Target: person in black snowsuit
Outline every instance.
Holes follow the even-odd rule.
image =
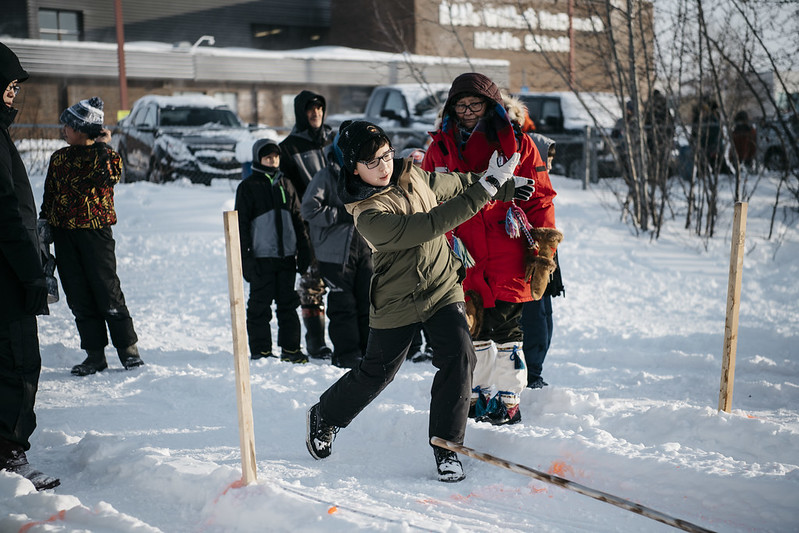
[[[121,157],[109,147],[110,132],[103,127],[103,101],[94,97],[79,102],[63,111],[60,117],[64,138],[70,146],[57,150],[51,157],[46,178],[40,217],[51,227],[59,275],[81,339],[81,348],[88,352],[85,361],[72,367],[71,374],[78,376],[87,376],[106,369],[108,365],[105,353],[109,335],[123,368],[130,370],[143,365],[137,346],[138,337],[122,291],[118,275],[112,227],[117,221],[113,198],[113,187],[121,180]]]
[[[295,124],[289,135],[280,143],[281,155],[281,170],[291,182],[296,190],[299,198],[302,198],[309,183],[315,174],[327,165],[328,161],[323,149],[333,141],[332,128],[324,123],[326,104],[324,96],[303,89],[294,99]],[[301,272],[300,294],[303,322],[306,329],[306,349],[310,357],[323,359],[332,357],[332,352],[325,342],[325,313],[324,302],[325,286],[322,280],[316,260],[312,259],[309,270]]]
[[[19,84],[29,78],[16,56],[8,47],[0,42],[0,87],[3,91],[3,101],[0,107],[0,293],[2,300],[0,307],[0,469],[19,474],[29,479],[39,491],[59,486],[60,481],[33,469],[28,463],[25,452],[31,448],[29,440],[36,426],[34,407],[41,368],[41,356],[38,342],[37,315],[47,314],[47,287],[41,261],[40,245],[37,229],[37,212],[31,186],[22,160],[9,134],[8,130],[18,111],[11,106],[19,90]]]
[[[252,360],[273,356],[270,323],[272,316],[271,306],[275,301],[278,326],[278,344],[281,348],[281,360],[296,363],[307,363],[307,357],[300,349],[300,323],[297,315],[300,299],[294,288],[296,273],[307,270],[311,257],[310,247],[304,223],[300,215],[299,199],[292,184],[279,169],[280,159],[280,146],[272,139],[260,139],[253,144],[252,174],[240,183],[236,192],[235,208],[238,212],[243,274],[250,285],[250,294],[247,306],[247,329]]]
[[[329,290],[327,312],[329,320],[329,333],[333,346],[332,364],[344,368],[355,368],[365,354],[369,331],[369,288],[373,270],[370,247],[355,228],[353,218],[346,210],[337,192],[337,181],[341,166],[340,155],[333,144],[327,147],[328,165],[317,173],[310,182],[302,199],[301,212],[309,227],[311,241],[320,272]],[[339,132],[352,122],[344,121]]]

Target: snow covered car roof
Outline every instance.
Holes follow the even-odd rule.
[[[145,95],[134,102],[134,106],[138,106],[153,102],[160,107],[166,107],[170,106],[179,107],[190,107],[215,108],[222,107],[230,109],[225,102],[210,96],[204,95],[179,95],[175,96],[157,95]]]

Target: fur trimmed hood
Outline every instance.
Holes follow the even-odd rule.
[[[511,122],[521,127],[524,122],[525,115],[527,111],[526,107],[522,101],[510,95],[503,91],[501,91],[503,102],[503,106],[506,110],[509,118]],[[436,131],[440,129],[443,121],[445,106],[439,110],[439,112],[435,124],[435,129]]]

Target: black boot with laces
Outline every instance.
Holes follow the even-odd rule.
[[[433,447],[439,477],[439,481],[449,483],[462,481],[466,477],[463,471],[462,465],[455,452],[439,447]]]
[[[339,429],[338,427],[326,423],[321,416],[319,402],[309,409],[306,419],[307,423],[306,444],[309,452],[316,460],[328,457],[332,451],[332,444]]]

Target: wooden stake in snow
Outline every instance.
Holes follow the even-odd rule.
[[[732,402],[737,344],[738,324],[741,290],[741,285],[747,211],[748,204],[744,202],[737,202],[734,207],[734,217],[731,244],[730,265],[727,300],[723,356],[718,409],[730,413]]]
[[[254,432],[246,329],[246,318],[245,311],[238,215],[237,211],[227,211],[223,213],[224,221],[227,263],[234,352],[234,360],[240,443],[242,462],[242,481],[245,485],[257,481],[254,442]]]
[[[430,441],[433,445],[453,451],[517,473],[531,477],[567,489],[616,506],[646,517],[686,531],[697,533],[713,533],[712,531],[686,521],[668,515],[628,500],[597,490],[585,486],[558,476],[545,473],[520,464],[510,462],[482,452],[433,436]]]

